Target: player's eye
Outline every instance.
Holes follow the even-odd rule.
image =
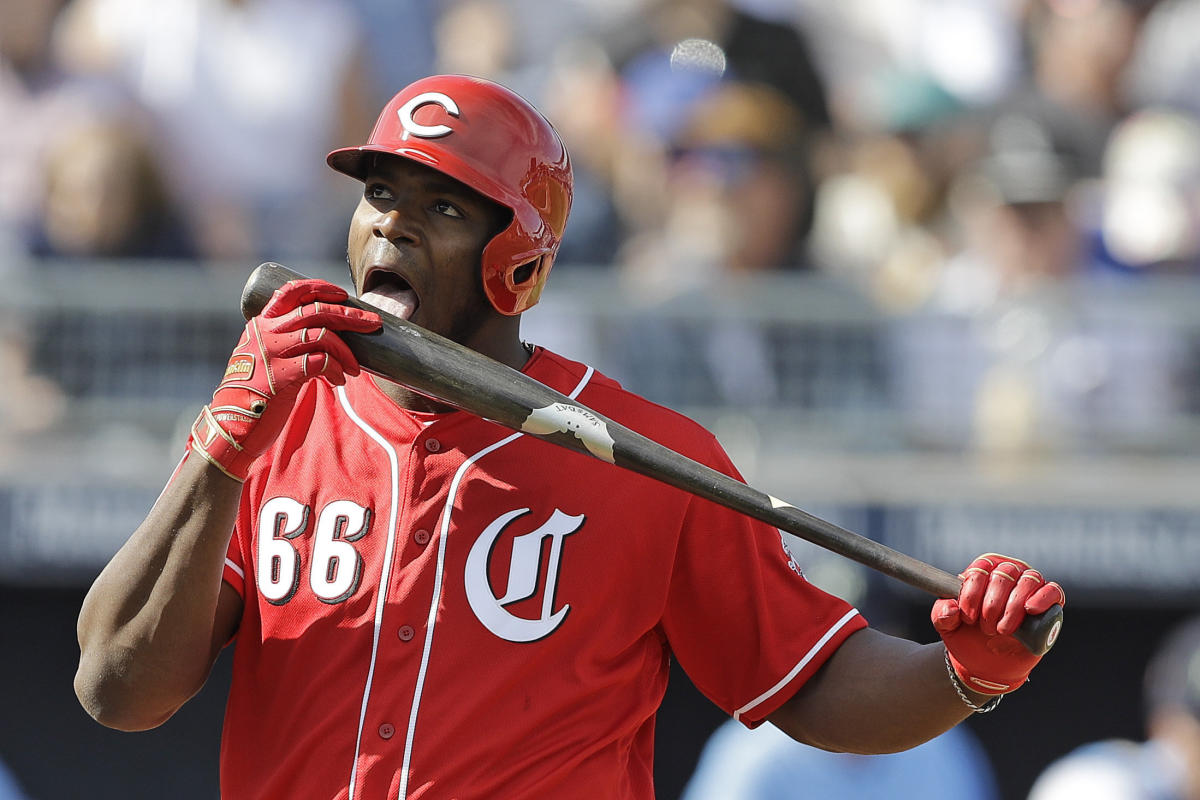
[[[381,184],[375,183],[368,183],[364,189],[364,196],[369,200],[388,200],[392,199],[392,195],[390,191]]]
[[[439,200],[434,202],[434,208],[438,213],[457,218],[462,218],[465,216],[458,207],[446,200]]]

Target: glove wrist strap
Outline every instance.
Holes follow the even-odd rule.
[[[205,405],[191,427],[190,438],[192,448],[223,473],[239,482],[245,482],[252,459],[247,459],[241,447],[216,420],[209,406]]]
[[[993,711],[1000,703],[1005,695],[999,694],[982,704],[975,703],[967,693],[965,686],[952,665],[949,652],[944,650],[944,662],[952,685],[962,701],[975,713],[987,713]]]

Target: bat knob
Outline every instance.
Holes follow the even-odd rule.
[[[1061,630],[1063,619],[1063,608],[1061,604],[1056,604],[1040,615],[1030,615],[1026,617],[1022,624],[1014,634],[1015,638],[1034,654],[1040,656],[1049,651],[1055,643]]]
[[[240,301],[240,308],[244,318],[248,320],[258,315],[269,301],[275,291],[289,281],[303,279],[303,275],[275,262],[266,262],[259,265],[250,275],[244,285]]]

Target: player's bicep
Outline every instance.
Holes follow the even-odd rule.
[[[870,754],[892,752],[915,746],[948,728],[964,715],[952,720],[944,719],[947,680],[936,667],[940,666],[929,647],[866,627],[847,637],[819,670],[767,719],[796,740],[824,750]],[[960,711],[953,705],[953,715]]]

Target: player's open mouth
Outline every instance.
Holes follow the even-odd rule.
[[[409,319],[419,306],[419,299],[415,291],[407,281],[400,275],[382,268],[374,268],[367,275],[363,283],[362,300],[403,319]]]

